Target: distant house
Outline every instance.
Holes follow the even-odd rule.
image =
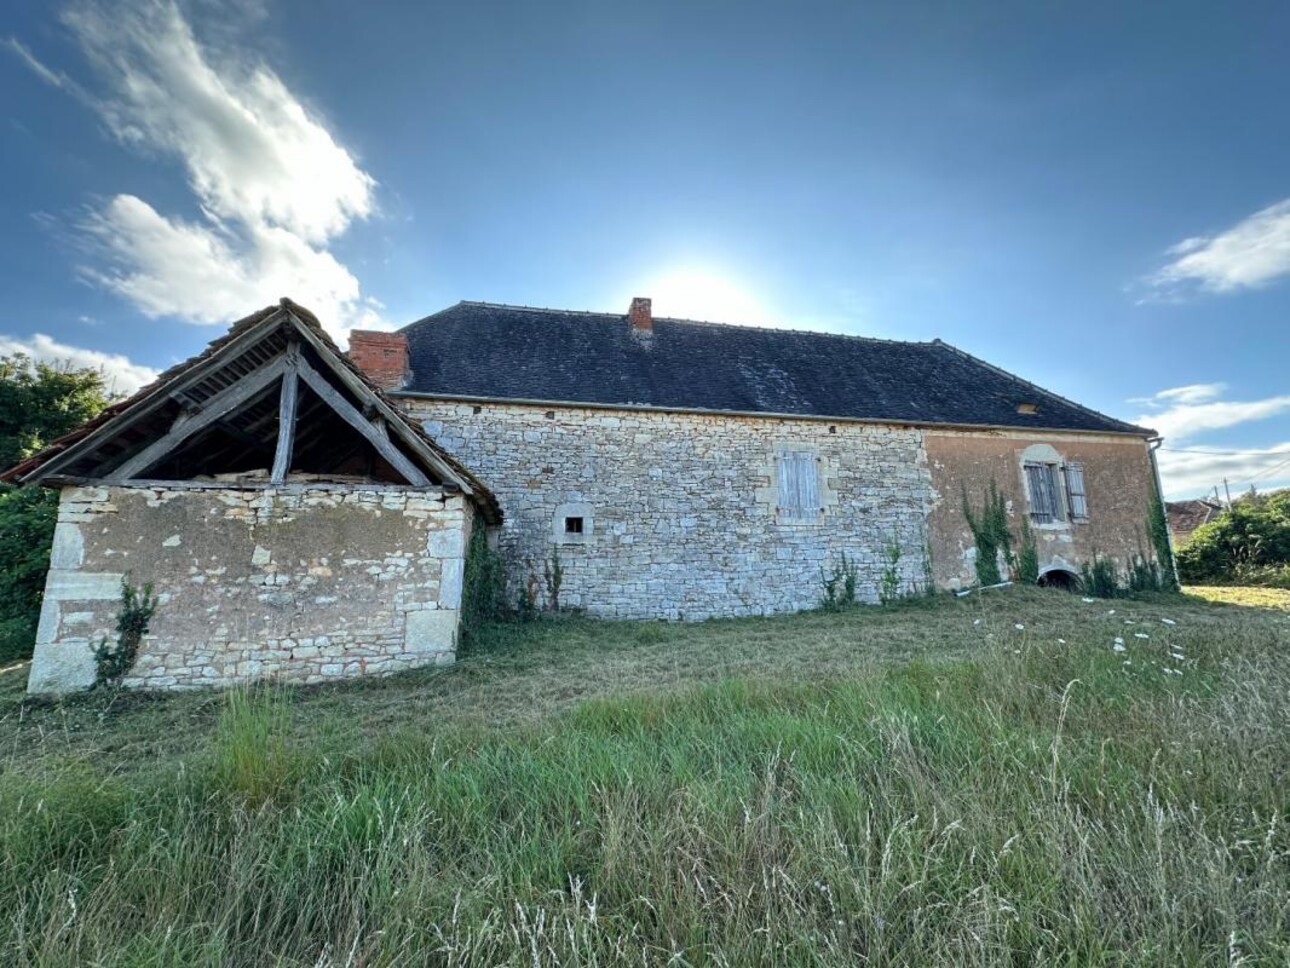
[[[1194,531],[1201,526],[1211,521],[1223,512],[1223,507],[1219,502],[1200,499],[1166,503],[1166,508],[1170,530],[1176,546],[1180,548],[1189,542]]]
[[[391,333],[355,332],[345,358],[307,311],[288,301],[250,316],[202,353],[3,477],[63,488],[61,509],[30,689],[62,692],[92,679],[90,643],[111,632],[121,581],[151,582],[163,598],[128,685],[177,688],[271,676],[306,682],[389,671],[453,658],[470,534],[482,528],[505,559],[511,600],[531,588],[542,598],[554,556],[563,568],[561,603],[605,617],[696,619],[799,610],[819,603],[822,573],[851,561],[861,599],[876,600],[885,571],[894,566],[901,589],[972,584],[975,547],[962,510],[964,494],[977,506],[992,485],[1005,497],[1014,532],[1026,519],[1038,538],[1042,583],[1075,584],[1081,564],[1097,552],[1126,564],[1138,548],[1155,477],[1152,432],[1080,406],[941,342],[914,343],[654,318],[649,299],[636,299],[626,314],[588,313],[464,302]]]

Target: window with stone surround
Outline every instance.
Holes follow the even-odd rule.
[[[810,522],[817,521],[822,510],[819,481],[820,473],[820,457],[813,452],[799,451],[787,451],[776,454],[777,486],[777,514],[783,520]]]
[[[1076,462],[1026,461],[1023,466],[1032,522],[1040,525],[1087,521],[1089,516],[1083,465]]]

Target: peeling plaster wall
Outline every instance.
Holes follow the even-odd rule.
[[[1099,554],[1115,558],[1123,570],[1139,550],[1150,550],[1145,531],[1149,495],[1155,485],[1146,443],[1141,439],[1096,435],[1064,435],[1003,431],[963,432],[928,430],[923,434],[936,499],[929,519],[935,579],[939,586],[957,588],[975,584],[975,545],[961,510],[964,486],[974,506],[979,508],[992,479],[1007,503],[1011,531],[1017,535],[1028,508],[1022,465],[1028,451],[1044,459],[1083,463],[1089,516],[1087,521],[1033,525],[1041,571],[1053,568],[1078,572],[1080,564]]]
[[[268,676],[296,682],[316,682],[453,661],[471,509],[461,495],[389,486],[304,484],[234,487],[177,483],[173,485],[66,488],[63,492],[28,689],[35,693],[66,692],[94,682],[93,643],[113,636],[123,577],[138,586],[150,581],[161,600],[126,686],[166,689],[229,684]]]
[[[822,568],[830,569],[844,552],[859,566],[859,596],[876,601],[886,544],[897,539],[905,552],[899,565],[906,588],[923,579],[923,527],[932,492],[920,431],[911,428],[802,420],[496,404],[477,405],[406,398],[400,403],[428,432],[483,480],[497,496],[506,515],[498,546],[507,560],[512,604],[530,572],[542,583],[543,567],[558,546],[565,573],[560,602],[601,616],[688,619],[794,611],[819,605]],[[780,451],[808,451],[819,455],[822,514],[815,521],[784,520],[777,513],[775,458]],[[583,518],[582,534],[564,534],[564,515]]]

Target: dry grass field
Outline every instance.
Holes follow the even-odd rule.
[[[685,625],[558,620],[497,626],[456,667],[340,686],[147,696],[98,692],[60,702],[23,700],[24,667],[0,672],[0,960],[13,965],[524,965],[1285,964],[1290,958],[1290,600],[1240,589],[1202,589],[1145,601],[1093,601],[1046,590],[1009,590],[838,612]]]

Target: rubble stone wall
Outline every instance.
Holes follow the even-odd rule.
[[[889,545],[899,543],[901,587],[908,590],[924,578],[925,522],[933,497],[921,431],[905,427],[792,419],[501,404],[478,404],[405,398],[399,402],[441,444],[481,478],[497,496],[506,514],[498,545],[508,564],[510,601],[532,580],[541,598],[546,596],[545,572],[557,551],[564,571],[561,603],[599,616],[688,619],[795,611],[819,605],[822,593],[821,569],[832,571],[844,555],[857,566],[859,598],[876,601]],[[777,479],[777,456],[785,453],[809,454],[817,459],[820,512],[804,519],[783,515]],[[581,533],[567,533],[565,519],[580,518]]]
[[[298,484],[244,486],[178,483],[154,486],[68,487],[62,492],[51,563],[29,683],[31,693],[65,692],[94,683],[93,647],[104,637],[114,639],[123,579],[138,587],[150,582],[160,601],[126,686],[162,689],[225,685],[268,677],[310,683],[448,662],[454,659],[465,552],[474,511],[462,496],[431,490],[374,485]]]

